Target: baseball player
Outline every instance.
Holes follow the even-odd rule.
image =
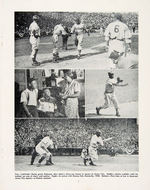
[[[31,57],[32,59],[32,65],[35,66],[39,66],[40,64],[41,63],[37,62],[36,57],[38,52],[40,39],[40,29],[38,25],[38,23],[39,17],[36,15],[34,15],[33,18],[33,22],[30,24],[29,29],[30,38],[29,40],[32,47]]]
[[[117,66],[118,62],[122,55],[126,55],[127,52],[131,51],[130,45],[131,43],[131,37],[132,37],[129,29],[127,25],[121,21],[122,17],[121,14],[112,14],[112,18],[113,22],[108,25],[105,31],[105,38],[108,48],[108,52],[110,67],[114,69],[118,67]]]
[[[81,158],[83,158],[83,162],[86,167],[87,165],[87,161],[89,161],[88,151],[87,148],[84,147],[82,150],[81,154]]]
[[[78,18],[77,20],[76,18],[76,22],[71,29],[71,33],[75,33],[75,45],[77,46],[78,54],[77,59],[80,59],[81,55],[82,47],[83,36],[84,32],[86,29],[84,24],[80,22],[82,21]]]
[[[36,151],[40,156],[40,160],[39,158],[38,165],[36,166],[40,166],[43,160],[46,158],[46,164],[44,165],[53,165],[52,160],[52,155],[50,151],[47,149],[49,148],[53,149],[54,148],[53,139],[52,141],[53,136],[53,133],[54,132],[50,131],[46,134],[48,135],[42,139],[37,145],[35,149],[36,149]]]
[[[44,130],[40,130],[40,134],[37,134],[37,136],[34,140],[35,146],[32,153],[31,159],[31,163],[29,164],[33,165],[36,157],[37,157],[38,153],[37,153],[35,148],[38,143],[39,145],[39,143],[46,135],[46,131]]]
[[[63,27],[61,23],[59,24],[54,27],[53,36],[53,43],[54,47],[53,52],[53,62],[56,63],[58,62],[59,56],[58,47],[59,49],[58,44],[59,36],[63,33],[65,32]]]
[[[104,146],[104,143],[101,137],[102,134],[100,130],[99,129],[95,131],[97,132],[92,136],[90,143],[89,150],[88,148],[89,154],[89,165],[96,166],[94,163],[95,160],[98,160],[98,155],[97,150],[99,146],[99,145]],[[86,159],[84,162],[86,163]]]
[[[110,107],[110,106],[112,102],[114,106],[116,111],[116,116],[120,117],[118,116],[120,116],[119,109],[118,101],[115,94],[115,86],[127,86],[128,84],[129,83],[123,84],[123,82],[122,84],[123,80],[121,80],[118,76],[116,80],[114,77],[114,73],[112,72],[108,72],[108,75],[109,77],[106,82],[105,90],[104,94],[105,98],[105,102],[103,106],[97,107],[96,108],[97,115],[101,114],[100,113],[101,108],[102,109],[106,109],[106,108]]]

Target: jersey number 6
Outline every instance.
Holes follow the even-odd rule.
[[[117,33],[119,32],[119,25],[115,25],[114,32]]]

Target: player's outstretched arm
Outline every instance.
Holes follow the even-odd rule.
[[[120,84],[120,83],[115,86],[117,86],[121,87],[128,86],[128,83],[124,83]]]

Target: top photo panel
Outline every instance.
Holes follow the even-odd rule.
[[[100,12],[14,12],[15,23],[15,32],[14,36],[15,40],[15,68],[70,68],[74,69],[78,68],[83,69],[99,69],[103,70],[116,69],[138,69],[138,13],[130,12],[126,13]]]

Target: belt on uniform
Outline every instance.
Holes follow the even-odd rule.
[[[110,40],[115,40],[115,39],[120,41],[124,41],[124,37],[123,39],[117,39],[116,37],[114,38],[110,38]]]

